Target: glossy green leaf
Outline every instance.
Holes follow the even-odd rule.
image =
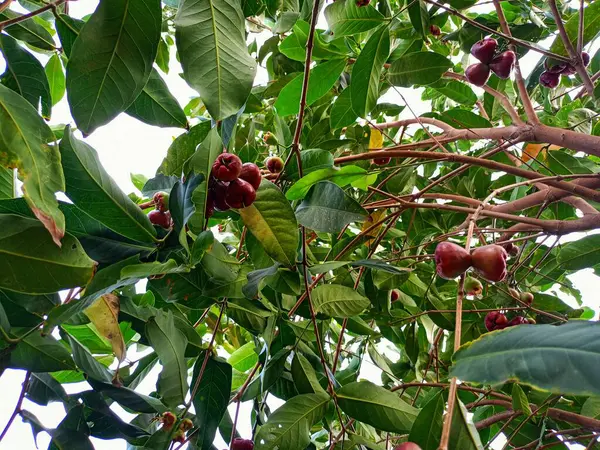
[[[575,395],[598,395],[600,391],[595,375],[600,368],[600,327],[594,322],[574,321],[561,326],[545,325],[521,325],[496,332],[486,334],[478,339],[463,346],[455,354],[451,374],[462,380],[490,384],[502,383],[508,380],[516,380],[543,390]]]
[[[114,232],[124,237],[143,242],[153,242],[156,232],[147,217],[138,206],[129,199],[119,188],[115,182],[101,165],[96,151],[86,143],[75,138],[69,126],[60,144],[63,165],[66,176],[66,195],[82,210]]]
[[[40,222],[34,220],[12,215],[0,215],[0,287],[14,291],[33,294],[51,293],[77,286],[85,286],[92,277],[95,264],[85,253],[76,239],[69,235],[64,235],[62,247],[57,247]],[[33,278],[30,273],[36,273]]]
[[[380,78],[384,64],[389,56],[390,48],[390,39],[388,27],[383,26],[369,38],[352,68],[352,77],[350,87],[352,110],[360,116],[364,118],[375,106],[379,97]]]
[[[423,0],[417,0],[409,4],[407,8],[410,20],[416,32],[421,35],[425,40],[430,33],[429,29],[430,19],[429,13],[427,9],[427,3]]]
[[[48,61],[45,67],[45,71],[47,78],[51,95],[52,105],[55,105],[63,98],[66,91],[66,79],[62,64],[59,56],[55,54]]]
[[[301,151],[301,163],[303,171],[303,175],[325,168],[333,167],[334,161],[333,155],[330,150],[317,149],[309,149]],[[282,177],[284,179],[296,179],[298,176],[297,162],[295,158],[292,158],[287,167]]]
[[[73,45],[68,64],[66,81],[68,98],[72,115],[79,129],[85,134],[89,134],[99,127],[109,122],[131,105],[141,92],[148,80],[157,51],[161,27],[161,9],[159,0],[102,0],[96,10],[85,24]]]
[[[137,412],[148,413],[152,414],[157,413],[162,413],[168,409],[158,399],[138,393],[132,389],[122,386],[116,386],[109,382],[105,382],[89,379],[88,381],[94,390],[99,392],[125,407]]]
[[[154,67],[151,72],[147,83],[139,95],[125,111],[129,115],[138,119],[147,124],[160,127],[172,127],[185,128],[188,126],[186,115],[174,96],[170,92],[168,86]]]
[[[1,168],[0,166],[0,200],[5,199],[12,199],[15,195],[15,185],[14,187],[15,174],[13,169]]]
[[[478,431],[469,416],[469,414],[463,403],[457,398],[451,424],[451,428],[449,442],[449,448],[463,449],[468,450],[483,450],[483,448]]]
[[[264,178],[257,192],[256,200],[251,206],[244,208],[239,211],[243,221],[250,232],[254,235],[264,248],[267,254],[276,261],[288,266],[295,265],[299,237],[298,228],[295,215],[289,203],[279,188]]]
[[[34,47],[44,50],[51,51],[56,49],[54,40],[48,30],[34,20],[24,20],[8,26],[4,30],[7,34]],[[4,21],[21,17],[23,14],[8,9],[6,9],[0,13],[0,21]]]
[[[376,27],[383,23],[387,19],[371,5],[361,6],[357,5],[355,0],[340,0],[342,1],[332,3],[326,7],[324,13],[330,30],[334,37],[340,37],[352,35],[364,32]]]
[[[322,181],[313,186],[296,210],[296,217],[299,223],[304,226],[313,230],[330,233],[340,232],[345,226],[353,222],[360,222],[365,220],[368,214],[357,201],[350,197],[339,187],[334,183],[327,181]]]
[[[52,106],[52,98],[47,76],[41,63],[30,53],[18,44],[16,40],[6,34],[0,34],[0,51],[3,55],[6,63],[6,70],[0,78],[1,83],[18,93],[24,98],[37,110],[41,102],[42,115],[46,118],[50,118]]]
[[[337,129],[342,128],[350,125],[354,123],[358,117],[358,113],[354,112],[352,105],[351,90],[347,87],[338,97],[334,103],[331,110],[330,119],[331,129]]]
[[[256,62],[249,54],[246,46],[244,17],[240,4],[232,0],[183,0],[179,6],[175,21],[177,46],[184,72],[184,77],[190,86],[198,91],[208,111],[214,120],[221,120],[234,114],[244,105],[252,87],[256,71]]]
[[[325,392],[316,394],[303,394],[293,397],[269,416],[268,420],[260,429],[255,440],[255,450],[304,450],[310,443],[310,427],[324,416],[330,397]]]
[[[112,378],[111,374],[106,367],[97,360],[86,347],[81,344],[78,340],[67,334],[67,340],[71,348],[74,360],[80,370],[85,373],[88,378],[110,383]]]
[[[308,106],[312,104],[325,95],[334,85],[340,76],[346,64],[345,59],[334,59],[317,65],[311,69],[307,93],[306,104]],[[280,116],[298,114],[304,75],[300,74],[283,88],[278,96],[274,106]]]
[[[182,175],[186,161],[193,155],[198,145],[204,141],[211,129],[211,121],[202,121],[186,132],[177,137],[170,146],[166,156],[158,170],[159,173],[166,175],[173,175],[179,177]]]
[[[444,398],[441,392],[431,399],[420,411],[410,431],[408,440],[420,446],[422,450],[437,450],[441,439],[443,424],[443,416],[445,409],[445,405]]]
[[[383,431],[398,433],[404,433],[410,430],[420,410],[409,405],[396,394],[367,381],[348,383],[336,391],[339,407],[349,416]]]
[[[24,196],[35,215],[44,224],[57,244],[65,233],[65,220],[63,214],[58,208],[58,202],[55,197],[56,192],[65,190],[65,183],[58,150],[55,146],[48,144],[55,140],[53,133],[34,108],[22,97],[7,87],[0,85],[0,156],[0,165],[17,168],[23,179]]]
[[[232,366],[219,358],[209,355],[201,378],[198,385],[198,390],[192,401],[195,409],[194,425],[200,428],[197,434],[197,444],[200,449],[210,449],[213,443],[216,432],[229,403],[232,380]],[[202,368],[206,352],[200,354],[195,364],[191,385],[196,386]]]
[[[597,36],[600,23],[600,4],[593,2],[584,8],[584,23],[583,44],[584,46]],[[568,21],[564,25],[568,36],[574,47],[577,47],[577,40],[579,25],[579,13],[574,13]],[[561,36],[556,36],[555,39],[550,48],[551,52],[564,56],[568,55]]]
[[[391,83],[396,86],[405,87],[410,87],[414,85],[428,85],[440,79],[443,74],[453,66],[452,62],[445,57],[435,52],[416,52],[405,55],[393,62],[389,70],[388,75]]]
[[[58,14],[56,20],[56,29],[66,57],[69,58],[75,41],[78,35],[85,23],[83,20],[77,19],[65,14]]]
[[[516,383],[514,383],[512,389],[512,403],[514,411],[522,411],[527,417],[532,413],[527,396],[521,387]]]
[[[440,116],[441,120],[456,128],[464,129],[473,128],[482,128],[491,127],[492,125],[488,120],[483,117],[468,110],[459,108],[455,108],[444,111]]]
[[[600,263],[600,235],[590,235],[575,241],[568,243],[561,247],[558,257],[558,262],[562,268],[570,270],[579,270],[595,266]]]
[[[357,315],[361,313],[370,306],[370,300],[361,295],[353,289],[346,286],[331,284],[324,284],[316,287],[312,292],[312,300],[315,311],[334,317],[339,317],[343,318]]]
[[[26,396],[27,399],[41,405],[45,406],[54,401],[67,402],[68,400],[66,392],[60,383],[48,373],[32,373],[27,387]]]
[[[169,209],[174,225],[174,231],[178,235],[180,244],[187,250],[188,248],[186,228],[188,221],[195,211],[195,206],[192,200],[193,193],[198,188],[200,184],[205,182],[207,178],[202,174],[191,174],[182,182],[178,181],[173,187],[170,193],[169,202]]]
[[[470,106],[475,104],[477,100],[477,97],[471,87],[464,83],[454,80],[449,80],[443,83],[436,84],[433,88],[450,99],[458,103]]]
[[[290,187],[286,194],[287,200],[298,200],[304,198],[310,190],[312,186],[321,181],[329,180],[342,187],[361,179],[367,175],[367,171],[361,167],[349,165],[340,168],[335,167],[317,170],[311,173],[306,175]]]
[[[284,371],[285,367],[285,362],[291,351],[287,349],[282,349],[268,360],[266,365],[261,371],[259,376],[253,379],[249,384],[241,399],[242,401],[246,401],[254,399],[260,394],[266,392],[280,378]]]
[[[258,360],[258,356],[255,350],[255,344],[252,342],[248,342],[236,350],[230,355],[228,359],[228,363],[236,370],[241,372],[245,372],[254,367]]]
[[[297,389],[300,394],[312,394],[325,393],[324,389],[321,386],[318,381],[316,373],[314,369],[306,357],[301,354],[296,352],[292,361],[291,371],[292,373],[294,383]]]
[[[26,370],[33,372],[53,372],[63,370],[71,370],[75,369],[75,364],[67,349],[52,336],[43,336],[38,332],[34,332],[26,337],[17,344],[10,354],[10,358],[8,363],[8,367]]]

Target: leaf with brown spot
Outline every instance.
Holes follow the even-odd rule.
[[[88,307],[84,312],[100,333],[104,337],[110,341],[113,351],[121,363],[125,359],[126,353],[124,340],[119,326],[118,317],[120,307],[119,298],[113,294],[105,294]]]

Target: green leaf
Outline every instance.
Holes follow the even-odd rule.
[[[197,147],[207,136],[211,129],[211,121],[202,121],[183,134],[177,137],[170,146],[166,156],[158,170],[159,173],[166,175],[173,175],[179,177],[182,175],[186,161],[193,155]]]
[[[350,87],[352,106],[352,110],[356,112],[359,116],[364,118],[376,106],[379,95],[380,78],[384,64],[389,56],[390,48],[390,38],[388,26],[384,26],[371,36],[365,45],[352,68],[352,75]]]
[[[596,2],[592,2],[584,8],[584,30],[582,43],[585,47],[598,34],[598,30],[600,26],[600,4]],[[564,25],[569,39],[575,48],[577,45],[579,22],[579,13],[574,13],[571,17]],[[550,48],[550,51],[559,55],[568,56],[561,36],[556,36],[556,37]]]
[[[54,378],[50,375],[46,373],[32,373],[27,388],[26,395],[27,399],[41,405],[46,406],[52,401],[68,402],[67,394],[61,384]]]
[[[484,128],[493,126],[488,120],[481,116],[465,109],[455,108],[444,111],[440,116],[441,120],[456,128],[462,129],[475,128]]]
[[[295,265],[299,237],[298,228],[295,215],[289,203],[276,185],[264,179],[257,191],[256,201],[250,206],[239,210],[241,218],[248,229],[262,245],[268,255],[276,261],[290,267]]]
[[[112,377],[107,368],[97,360],[94,357],[89,350],[76,339],[68,334],[66,338],[71,348],[73,358],[79,369],[85,373],[88,378],[106,382],[110,384]]]
[[[211,130],[187,163],[187,167],[197,174],[202,174],[205,180],[193,191],[191,200],[195,207],[195,209],[188,222],[191,230],[196,233],[201,232],[205,227],[205,214],[208,195],[208,182],[214,161],[222,151],[223,147],[223,143],[219,135],[216,127]]]
[[[304,175],[320,169],[333,167],[334,161],[333,154],[329,151],[316,148],[314,149],[309,149],[300,151],[301,157],[301,163]],[[292,180],[298,177],[297,163],[296,158],[293,158],[288,164],[284,173],[283,178],[287,180]]]
[[[168,409],[158,399],[135,392],[133,389],[121,386],[116,386],[109,382],[103,382],[88,378],[88,382],[94,390],[99,392],[125,407],[137,412],[148,413],[152,414],[157,413],[162,413]]]
[[[220,359],[209,354],[197,392],[192,401],[195,409],[194,425],[200,428],[197,433],[197,444],[200,449],[210,449],[212,445],[220,422],[227,409],[229,402],[232,380],[232,366]],[[192,386],[196,386],[202,368],[206,352],[200,354],[195,364],[192,380]]]
[[[136,118],[147,124],[160,127],[172,127],[185,128],[188,126],[186,115],[174,96],[170,92],[168,86],[156,70],[152,68],[148,81],[142,91],[125,112],[131,116]]]
[[[233,352],[228,359],[228,363],[235,369],[241,372],[245,372],[255,366],[258,361],[258,355],[256,354],[254,342],[248,342]]]
[[[340,76],[346,65],[346,59],[334,59],[317,65],[311,69],[306,100],[306,105],[309,106],[325,95],[334,85]],[[299,111],[299,106],[304,76],[302,72],[284,87],[278,96],[274,105],[279,116],[296,115]]]
[[[477,100],[477,96],[472,89],[467,84],[454,80],[449,80],[438,85],[432,86],[434,89],[452,100],[458,103],[470,106],[474,105]]]
[[[429,32],[430,17],[427,9],[427,5],[424,0],[418,0],[408,5],[408,12],[410,20],[414,28],[417,32],[421,36],[426,39]]]
[[[7,367],[27,370],[33,372],[53,372],[63,370],[72,370],[76,368],[72,358],[67,349],[52,336],[43,336],[38,332],[34,332],[26,337],[17,344],[10,354],[10,358]]]
[[[14,170],[0,167],[0,200],[5,199],[12,199],[15,195],[15,188],[14,184],[15,174]]]
[[[86,285],[92,277],[95,264],[85,253],[76,239],[69,235],[64,235],[62,247],[57,247],[40,222],[35,220],[12,215],[0,215],[0,287],[14,291],[33,294],[53,293],[63,289]]]
[[[370,301],[351,288],[343,285],[327,284],[317,286],[312,292],[312,301],[316,312],[320,312],[330,316],[344,318],[354,316],[361,313],[371,305]]]
[[[331,129],[339,129],[350,125],[354,123],[358,117],[358,113],[354,112],[352,105],[351,92],[350,88],[346,88],[338,97],[334,103],[331,110],[330,119]]]
[[[169,46],[165,40],[161,38],[159,43],[156,61],[157,66],[166,74],[170,73],[169,72],[169,65],[170,55]]]
[[[41,63],[30,53],[18,44],[16,40],[6,34],[0,34],[0,50],[4,57],[6,64],[6,72],[0,77],[0,81],[6,86],[18,93],[30,103],[37,111],[41,102],[42,110],[42,114],[46,119],[50,118],[52,106],[52,100],[47,76]]]
[[[298,352],[295,352],[292,362],[291,370],[295,386],[300,394],[312,394],[325,393],[324,389],[321,386],[318,381],[316,373],[314,369],[308,360],[308,359]]]
[[[531,415],[532,413],[531,409],[529,405],[529,401],[525,393],[518,383],[514,383],[512,389],[512,403],[514,411],[521,411],[527,416]]]
[[[521,325],[496,332],[484,334],[482,337],[463,346],[455,354],[451,374],[462,380],[478,382],[484,384],[498,384],[512,379],[534,387],[552,392],[576,395],[599,395],[600,391],[596,378],[600,365],[600,327],[594,322],[573,321],[561,326],[545,325]]]
[[[360,180],[366,176],[368,172],[363,168],[356,166],[348,165],[341,168],[335,167],[317,170],[305,176],[292,185],[286,193],[287,200],[298,200],[304,198],[310,190],[313,185],[321,181],[328,180],[333,182],[339,186],[343,187],[358,180]]]
[[[398,433],[404,433],[410,430],[418,414],[419,410],[411,406],[401,399],[398,395],[367,381],[348,383],[336,391],[339,407],[349,416],[383,431]]]
[[[178,235],[180,244],[187,250],[188,246],[186,228],[189,219],[194,213],[195,207],[192,201],[193,192],[198,188],[201,183],[205,182],[206,178],[203,174],[195,175],[190,174],[183,182],[178,181],[172,188],[169,199],[169,210],[174,223],[175,234]]]
[[[358,202],[346,194],[342,189],[332,182],[326,181],[317,183],[313,186],[296,211],[296,218],[301,225],[314,230],[323,232],[332,233],[340,232],[348,223],[364,221],[368,215]]]
[[[9,35],[34,47],[44,50],[52,51],[56,49],[54,40],[48,30],[34,20],[25,20],[8,26],[3,30]],[[0,21],[4,21],[24,16],[23,14],[7,9],[0,13]]]
[[[55,141],[53,133],[34,108],[22,97],[7,87],[0,85],[0,165],[17,168],[23,180],[24,196],[35,215],[44,225],[48,229],[57,245],[64,234],[65,228],[65,220],[63,214],[58,207],[58,203],[55,197],[55,192],[65,190],[65,184],[58,149],[47,143]]]
[[[147,217],[137,205],[130,200],[128,196],[123,193],[101,165],[96,151],[86,143],[78,140],[74,137],[70,127],[67,127],[60,145],[63,166],[66,174],[66,194],[79,208],[119,235],[142,242],[153,242],[156,232]]]
[[[146,324],[146,334],[150,343],[155,350],[163,367],[158,379],[157,385],[158,391],[164,403],[168,406],[176,406],[183,403],[188,390],[187,375],[187,366],[184,357],[187,340],[183,333],[175,326],[173,314],[170,310],[167,314],[163,311],[158,311],[158,315],[151,319]]]
[[[443,416],[445,408],[444,398],[441,392],[433,397],[420,411],[410,431],[408,440],[420,446],[422,450],[437,450],[441,439],[443,424]]]
[[[268,318],[274,314],[272,312],[261,307],[259,303],[248,300],[244,298],[231,298],[228,303],[228,315],[237,323],[249,331],[257,333],[262,333],[266,327]]]
[[[558,257],[558,262],[563,269],[572,270],[578,270],[593,267],[600,263],[600,235],[590,235],[576,241],[570,242],[561,247]]]
[[[54,54],[48,61],[45,67],[45,71],[47,78],[51,95],[52,105],[55,105],[63,98],[66,91],[66,80],[62,65],[60,58],[57,54]]]
[[[396,86],[405,87],[410,87],[414,85],[427,85],[439,80],[444,73],[453,66],[452,62],[440,54],[433,52],[415,52],[403,56],[393,62],[389,70],[388,75],[391,83]]]
[[[233,0],[182,0],[175,18],[176,42],[184,73],[184,77],[190,86],[198,91],[209,113],[214,120],[221,120],[237,113],[244,104],[250,93],[256,72],[256,62],[248,53],[245,36],[245,22],[240,3]]]
[[[64,14],[58,14],[55,23],[56,29],[66,57],[70,57],[74,42],[77,38],[79,33],[85,24],[84,20],[77,19]]]
[[[483,450],[483,446],[480,440],[479,434],[471,419],[469,419],[467,410],[461,401],[457,397],[451,424],[451,430],[448,448],[470,450]]]
[[[174,259],[170,259],[163,263],[156,261],[149,263],[126,265],[121,271],[121,279],[125,279],[134,278],[139,279],[148,278],[154,276],[175,273],[185,273],[190,271],[189,267],[178,264]]]
[[[376,27],[387,20],[385,17],[371,5],[363,6],[358,6],[355,0],[341,0],[328,5],[325,9],[324,14],[330,30],[335,38],[352,35],[364,32]]]
[[[67,67],[67,93],[72,115],[79,129],[85,134],[89,134],[99,127],[109,122],[131,105],[141,92],[148,80],[157,52],[162,20],[160,0],[101,0],[96,10],[82,28],[78,38],[74,42]]]
[[[251,381],[247,389],[242,396],[241,400],[246,401],[254,399],[260,394],[265,392],[278,380],[279,380],[285,369],[285,362],[290,353],[290,350],[284,348],[270,358],[258,377]]]
[[[301,394],[290,399],[269,416],[268,420],[260,429],[256,437],[256,450],[305,450],[310,443],[310,429],[312,425],[323,417],[326,411],[326,407],[330,400],[329,394],[324,393],[316,394]]]
[[[304,63],[306,56],[306,47],[310,26],[307,22],[300,20],[294,26],[294,32],[283,40],[279,46],[279,51],[290,59]],[[312,59],[316,61],[326,59],[326,60],[338,58],[346,56],[348,52],[344,45],[337,45],[336,41],[328,43],[324,41],[318,31],[314,36],[313,50]]]

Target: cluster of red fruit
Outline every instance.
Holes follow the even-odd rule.
[[[492,311],[487,314],[485,318],[485,326],[488,331],[500,330],[509,327],[525,324],[535,324],[535,320],[531,319],[521,316],[516,316],[509,321],[505,315],[499,311]]]
[[[567,76],[574,75],[576,72],[574,66],[568,63],[560,63],[551,66],[548,60],[545,61],[545,70],[539,77],[540,84],[545,87],[553,89],[557,87],[560,80],[560,76]],[[590,62],[590,55],[583,51],[581,55],[584,66],[587,67]]]
[[[187,432],[193,428],[193,423],[189,418],[184,418],[180,423],[178,429],[173,435],[172,439],[174,442],[183,443],[186,441],[186,436]],[[159,421],[163,424],[163,428],[168,431],[173,427],[177,419],[176,415],[171,412],[164,412]]]
[[[506,276],[506,261],[508,257],[507,251],[502,246],[494,244],[479,247],[475,249],[469,254],[462,246],[446,241],[437,245],[435,252],[436,273],[443,278],[448,279],[454,279],[466,272],[471,266],[484,279],[491,282],[501,282]]]
[[[169,195],[163,192],[158,192],[154,194],[152,202],[156,208],[148,213],[148,218],[152,224],[159,226],[163,228],[168,229],[172,227],[173,223],[169,210],[168,205]]]
[[[486,38],[472,45],[471,54],[481,62],[469,66],[465,72],[466,77],[470,83],[480,87],[486,84],[491,72],[495,73],[499,78],[508,79],[516,60],[516,56],[514,52],[510,51],[506,51],[496,55],[498,44],[496,40],[492,38]]]

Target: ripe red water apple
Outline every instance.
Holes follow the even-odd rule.
[[[412,442],[404,442],[395,447],[394,446],[394,450],[422,450],[420,446]]]
[[[399,299],[399,291],[395,289],[391,291],[391,302],[395,302],[396,301]]]
[[[148,214],[148,218],[152,224],[159,226],[166,229],[170,228],[171,224],[171,217],[169,211],[165,212],[155,209]]]
[[[491,70],[500,78],[505,79],[509,78],[511,72],[516,60],[516,56],[514,52],[510,51],[505,51],[499,55],[494,58],[489,65]]]
[[[471,265],[471,257],[467,251],[462,247],[456,244],[446,241],[444,241],[437,245],[435,252],[436,271],[439,276],[446,279],[453,279],[465,272]]]
[[[219,211],[226,211],[230,209],[230,207],[226,201],[226,194],[228,189],[229,183],[225,183],[217,181],[215,181],[209,184],[209,197],[211,197],[215,209]]]
[[[507,276],[506,267],[506,261],[508,256],[506,251],[502,246],[493,244],[475,248],[471,254],[472,260],[472,264],[476,271],[485,279],[491,282],[498,282],[503,280]]]
[[[380,158],[377,158],[373,159],[373,163],[376,165],[380,166],[384,166],[390,163],[391,159],[391,157],[384,157]]]
[[[493,60],[498,44],[496,40],[492,38],[486,38],[479,41],[474,44],[471,49],[471,54],[477,59],[481,62],[485,64],[489,64]]]
[[[528,318],[520,316],[516,316],[508,322],[507,326],[509,327],[526,324],[529,324]]]
[[[256,197],[256,192],[251,184],[241,179],[237,179],[229,183],[225,196],[225,200],[228,205],[233,208],[243,208],[251,205],[254,201]]]
[[[270,173],[276,174],[279,173],[283,170],[284,166],[284,162],[280,157],[276,156],[272,156],[272,157],[267,158],[265,164]]]
[[[485,318],[485,325],[487,330],[490,331],[499,330],[508,327],[508,321],[505,315],[498,311],[492,311],[487,314]]]
[[[482,63],[476,63],[468,67],[465,72],[465,76],[470,83],[480,87],[485,85],[490,75],[490,67]]]
[[[252,440],[247,439],[235,438],[232,443],[231,448],[233,450],[253,450],[254,448],[254,444]]]
[[[259,187],[262,179],[262,176],[259,168],[256,164],[252,163],[243,163],[242,168],[239,178],[251,184],[256,191]]]
[[[541,85],[548,88],[553,89],[557,87],[560,81],[560,73],[554,73],[546,71],[540,75],[539,80]]]
[[[227,153],[221,153],[214,162],[212,168],[212,176],[216,179],[222,181],[231,181],[238,178],[242,169],[242,163],[239,157],[233,154]]]

